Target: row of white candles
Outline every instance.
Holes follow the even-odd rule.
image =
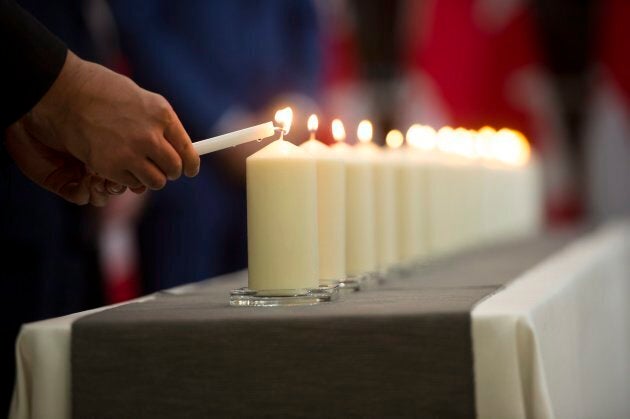
[[[373,130],[370,121],[362,121],[357,128],[357,145],[348,145],[342,121],[334,119],[332,128],[335,145],[328,146],[316,139],[317,119],[313,114],[308,122],[311,138],[297,146],[283,138],[291,123],[292,113],[289,107],[276,113],[276,120],[285,128],[280,138],[247,158],[247,180],[249,288],[256,290],[282,290],[311,289],[343,279],[386,270],[398,265],[445,255],[476,245],[536,232],[541,224],[541,190],[540,167],[523,135],[510,129],[495,130],[488,127],[475,131],[445,127],[437,131],[428,126],[414,125],[404,135],[395,129],[387,134],[385,148],[372,142]]]

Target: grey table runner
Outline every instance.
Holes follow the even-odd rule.
[[[474,379],[470,312],[475,304],[560,248],[577,234],[571,233],[528,240],[477,250],[438,261],[409,278],[389,282],[378,288],[345,296],[336,302],[314,306],[285,308],[234,308],[228,306],[228,290],[246,284],[244,273],[223,280],[203,282],[182,294],[159,293],[153,301],[128,304],[85,317],[74,323],[72,333],[72,402],[74,418],[197,418],[220,417],[475,417]]]

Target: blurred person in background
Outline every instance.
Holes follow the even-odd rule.
[[[630,2],[623,0],[608,0],[599,2],[591,1],[594,20],[588,20],[590,27],[589,33],[595,33],[589,54],[595,63],[587,73],[586,78],[590,88],[581,113],[582,118],[581,131],[583,146],[582,162],[586,167],[588,209],[596,221],[630,214],[630,189],[627,184],[630,177],[630,45],[622,40],[630,39]]]
[[[197,140],[270,120],[279,104],[295,106],[317,93],[320,59],[318,28],[314,8],[310,1],[274,0],[259,2],[240,0],[225,2],[196,0],[183,3],[161,0],[146,0],[141,6],[124,0],[111,0],[110,4],[120,35],[121,44],[135,79],[145,86],[165,96],[174,106],[192,138]],[[246,265],[246,214],[244,180],[245,157],[264,144],[254,144],[203,157],[200,175],[193,180],[184,179],[158,192],[148,194],[139,215],[140,269],[144,293],[243,269]],[[290,137],[302,140],[295,132]]]

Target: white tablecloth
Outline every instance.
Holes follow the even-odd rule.
[[[477,410],[479,418],[621,418],[630,417],[630,222],[610,224],[581,239],[527,272],[508,286],[480,303],[472,312],[472,324]],[[101,309],[29,324],[23,327],[16,344],[17,378],[10,418],[70,418],[70,338],[72,321]],[[176,293],[189,291],[194,285],[171,290]]]
[[[575,243],[529,271],[506,288],[479,304],[472,312],[477,411],[480,418],[630,418],[630,223],[612,223]]]

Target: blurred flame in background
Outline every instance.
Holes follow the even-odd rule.
[[[361,120],[357,127],[357,137],[360,143],[368,143],[372,141],[373,135],[373,127],[372,123],[368,120]]]
[[[335,141],[340,142],[344,142],[346,138],[346,133],[345,128],[343,122],[339,119],[335,119],[332,121],[331,128],[333,137]]]
[[[407,130],[407,140],[410,146],[415,147],[419,149],[427,151],[434,150],[437,144],[437,133],[435,129],[426,125],[414,124]]]
[[[317,131],[318,127],[319,124],[317,115],[313,114],[308,118],[307,123],[307,125],[308,131],[313,132]]]
[[[401,131],[395,129],[389,131],[386,136],[386,144],[389,148],[393,149],[397,149],[401,147],[403,145],[404,141],[404,137]]]

